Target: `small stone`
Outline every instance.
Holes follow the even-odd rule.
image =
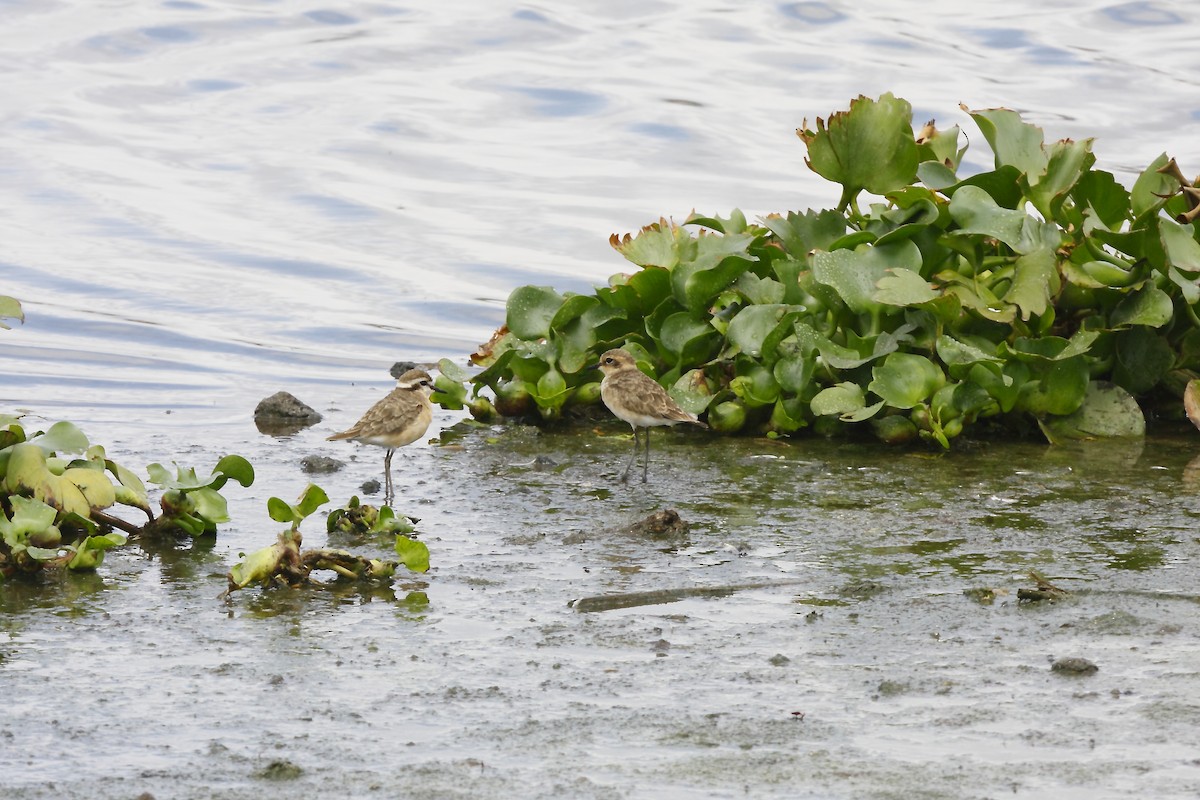
[[[1062,673],[1080,675],[1088,675],[1096,673],[1099,669],[1096,664],[1087,659],[1079,657],[1064,657],[1054,661],[1051,666],[1052,671]]]
[[[360,491],[365,495],[373,495],[379,493],[382,487],[380,482],[376,479],[371,479],[364,482],[360,487]]]
[[[791,663],[791,659],[781,654],[777,653],[768,659],[768,662],[773,666],[780,667],[785,666]]]
[[[399,361],[394,363],[389,372],[393,378],[398,378],[408,371],[412,369],[420,368],[420,365],[413,362],[403,361]]]
[[[293,780],[299,778],[303,773],[303,769],[297,765],[287,760],[277,760],[271,762],[263,769],[255,773],[255,777],[267,780]]]
[[[312,408],[287,392],[281,391],[260,401],[254,412],[255,425],[261,433],[272,435],[291,435],[322,420],[322,416]]]
[[[346,463],[332,457],[317,455],[305,456],[301,461],[301,469],[307,474],[327,474],[339,471]]]

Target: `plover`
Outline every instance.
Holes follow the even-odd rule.
[[[639,370],[633,356],[622,348],[606,351],[595,366],[604,373],[600,391],[603,402],[615,416],[631,425],[634,433],[634,450],[620,478],[622,482],[627,481],[629,472],[638,454],[638,428],[645,428],[645,454],[643,464],[643,483],[647,480],[649,452],[649,428],[657,426],[672,426],[682,423],[708,427],[692,414],[682,409],[657,382]]]
[[[424,435],[432,421],[432,408],[429,398],[433,388],[433,380],[427,372],[421,369],[410,369],[397,378],[397,387],[376,403],[349,429],[329,436],[326,440],[352,440],[387,448],[384,461],[385,471],[385,503],[390,504],[394,496],[391,472],[391,460],[395,449],[410,444]]]

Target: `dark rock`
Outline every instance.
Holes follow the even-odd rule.
[[[406,372],[412,369],[420,368],[422,366],[413,362],[400,361],[394,363],[389,372],[392,377],[398,378]]]
[[[303,773],[303,769],[297,765],[287,760],[277,760],[273,761],[264,768],[256,773],[255,777],[267,780],[293,780],[299,778]]]
[[[791,659],[781,654],[778,653],[768,659],[768,662],[773,666],[780,667],[785,666],[791,663]]]
[[[1052,671],[1061,673],[1077,675],[1090,675],[1096,673],[1099,669],[1096,664],[1087,659],[1079,657],[1064,657],[1054,661],[1051,666]]]
[[[290,435],[321,421],[322,417],[318,412],[289,393],[281,391],[260,401],[253,414],[256,426],[260,432],[269,435]]]
[[[622,532],[629,535],[656,538],[681,534],[687,532],[688,526],[674,509],[665,509],[653,513],[646,517],[623,528]]]
[[[382,487],[380,481],[376,479],[371,479],[364,482],[360,487],[360,491],[365,495],[373,495],[379,493]]]
[[[301,466],[303,471],[307,474],[325,474],[337,472],[345,465],[345,462],[331,457],[318,455],[305,456],[301,461]]]

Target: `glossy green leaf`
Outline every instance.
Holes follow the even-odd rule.
[[[3,322],[4,319],[15,319],[22,322],[24,321],[24,314],[20,302],[14,298],[0,295],[0,328],[7,329],[11,327]]]
[[[1156,211],[1166,202],[1166,198],[1179,190],[1178,182],[1159,171],[1168,164],[1170,160],[1166,153],[1162,153],[1137,177],[1130,194],[1131,213],[1136,217],[1141,217],[1149,212]]]
[[[915,270],[920,268],[921,260],[919,248],[909,240],[883,246],[864,246],[854,251],[844,250],[814,253],[812,264],[812,274],[816,281],[833,289],[847,306],[856,313],[866,313],[880,309],[882,304],[874,299],[879,281],[893,274],[893,270],[900,268]]]
[[[1139,326],[1114,334],[1114,362],[1111,380],[1135,396],[1147,392],[1154,388],[1174,365],[1175,357],[1174,350],[1165,338],[1150,328]]]
[[[1036,416],[1047,414],[1064,415],[1073,413],[1082,404],[1090,378],[1088,366],[1084,358],[1076,357],[1064,360],[1054,361],[1039,378],[1022,385],[1017,407]]]
[[[1133,326],[1147,326],[1153,328],[1162,327],[1172,320],[1174,313],[1174,307],[1170,296],[1165,292],[1151,285],[1147,285],[1140,290],[1125,297],[1113,310],[1110,317],[1110,325],[1114,328],[1121,328]]]
[[[756,408],[774,403],[779,399],[781,390],[772,373],[769,369],[748,359],[739,359],[737,376],[732,379],[729,388],[749,408]]]
[[[696,259],[678,264],[671,274],[672,291],[676,300],[687,310],[698,311],[706,309],[715,297],[730,285],[758,259],[747,252],[747,248],[754,238],[751,234],[721,236],[710,235],[697,238],[698,247]]]
[[[610,239],[612,246],[626,258],[633,263],[643,267],[658,267],[668,270],[676,266],[680,260],[681,253],[686,257],[690,257],[689,251],[692,246],[692,238],[687,231],[663,220],[645,227],[635,236],[618,237],[614,234]]]
[[[1040,128],[1023,121],[1018,113],[1010,109],[996,108],[968,112],[980,129],[994,153],[996,167],[1011,166],[1028,176],[1040,176],[1045,170],[1048,158],[1043,148],[1044,134]]]
[[[804,307],[785,304],[746,305],[732,319],[726,332],[726,337],[729,343],[737,348],[739,352],[756,357],[762,357],[764,343],[773,332],[783,329],[791,330],[792,322]]]
[[[934,301],[941,296],[920,274],[910,269],[896,268],[888,268],[887,273],[877,281],[877,288],[872,297],[875,302],[895,306],[915,306]]]
[[[843,203],[863,189],[881,195],[908,185],[916,176],[918,153],[911,126],[911,107],[908,102],[887,93],[875,100],[862,96],[851,102],[849,111],[834,113],[826,123],[818,117],[815,132],[807,130],[797,131],[809,149],[806,162],[811,169],[827,179],[843,186]]]
[[[506,325],[519,339],[536,340],[546,337],[549,333],[551,323],[563,303],[563,297],[550,287],[524,286],[516,289],[509,296],[506,307]]]
[[[866,407],[866,398],[862,387],[855,383],[847,381],[825,388],[815,395],[810,405],[813,414],[820,416],[845,415],[860,411]]]
[[[1051,442],[1080,439],[1123,437],[1140,437],[1144,435],[1146,426],[1144,414],[1134,398],[1122,388],[1111,383],[1094,381],[1089,384],[1082,404],[1075,412],[1066,416],[1048,417],[1040,422],[1042,429]]]
[[[1178,269],[1194,273],[1200,273],[1200,243],[1196,242],[1194,225],[1190,224],[1180,224],[1165,217],[1157,221],[1162,245],[1170,264]]]
[[[716,346],[718,337],[714,329],[705,316],[687,312],[677,312],[666,318],[663,322],[659,337],[661,344],[672,356],[686,363],[695,363],[703,359],[705,354]]]
[[[42,435],[31,437],[28,441],[48,454],[55,453],[80,453],[86,450],[90,444],[86,436],[75,424],[65,421],[60,421],[55,423]]]
[[[427,572],[430,565],[430,557],[428,548],[424,543],[403,534],[398,534],[395,543],[395,549],[400,561],[411,571],[421,573]]]
[[[819,212],[810,209],[804,213],[788,212],[786,216],[771,215],[762,219],[762,224],[775,234],[787,253],[794,259],[804,262],[812,250],[828,250],[831,244],[845,234],[847,227],[847,222],[844,216],[831,209],[827,209]]]
[[[1061,286],[1055,254],[1050,248],[1042,247],[1019,257],[1015,262],[1012,283],[1002,300],[1019,307],[1021,319],[1029,320],[1031,316],[1045,314],[1050,305],[1052,296],[1056,295]]]
[[[911,408],[931,397],[945,382],[945,377],[940,368],[927,358],[916,354],[896,352],[889,355],[872,369],[872,380],[867,389],[883,399],[888,406],[901,409]]]

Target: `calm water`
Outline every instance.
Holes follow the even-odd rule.
[[[680,435],[660,454],[677,471],[649,489],[623,494],[611,480],[628,440],[585,443],[519,431],[468,434],[453,447],[410,447],[398,484],[426,531],[436,570],[428,579],[399,582],[392,597],[270,597],[248,590],[229,607],[212,600],[237,553],[271,541],[265,498],[296,495],[306,479],[295,463],[312,451],[357,460],[322,484],[339,499],[379,472],[379,452],[322,441],[380,395],[393,360],[462,359],[502,321],[505,296],[520,283],[583,291],[625,267],[607,240],[661,217],[742,209],[749,215],[833,205],[838,191],[805,168],[796,126],[845,107],[853,96],[890,91],[912,102],[917,123],[959,124],[979,143],[967,160],[978,166],[991,156],[959,105],[1016,107],[1054,138],[1095,136],[1098,163],[1126,182],[1165,150],[1190,174],[1200,170],[1200,9],[1182,2],[835,3],[582,2],[554,5],[0,0],[0,292],[23,300],[27,323],[0,335],[0,410],[74,420],[130,467],[175,458],[205,467],[230,450],[250,456],[261,476],[253,489],[229,491],[234,521],[211,549],[121,552],[97,575],[26,597],[6,588],[0,615],[0,788],[21,798],[260,797],[1044,797],[1194,796],[1200,790],[1196,604],[1193,600],[1197,477],[1189,444],[1176,440],[1066,454],[1037,446],[947,459],[744,441],[719,465]],[[577,595],[799,578],[806,585],[599,615],[575,614],[565,603]],[[282,441],[259,436],[248,419],[256,400],[281,388],[295,392],[328,416],[320,427]],[[663,544],[586,536],[669,505],[697,524],[688,540]],[[1054,610],[1021,609],[1004,599],[1032,568],[1093,595]],[[1085,654],[1102,664],[1098,679],[1073,684],[1047,672],[1048,657]],[[297,782],[270,783],[256,775],[281,758],[306,770]],[[960,593],[979,584],[1002,589],[999,605],[979,608]],[[549,452],[564,468],[535,474],[532,458]],[[865,579],[883,584],[883,596],[845,591]]]

